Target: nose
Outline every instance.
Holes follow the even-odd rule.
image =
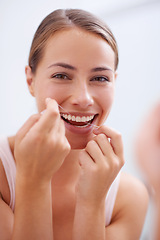
[[[84,109],[88,107],[93,105],[94,102],[92,94],[90,90],[89,91],[89,87],[84,84],[77,84],[74,88],[72,94],[72,99],[71,101],[73,105],[78,105],[79,107]]]

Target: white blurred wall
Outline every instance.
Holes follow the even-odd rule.
[[[142,177],[135,163],[133,144],[134,138],[139,125],[148,109],[160,98],[160,78],[159,80],[160,67],[160,0],[137,0],[133,1],[125,0],[100,0],[97,2],[89,0],[61,0],[57,1],[45,0],[29,1],[17,0],[1,0],[0,3],[0,115],[0,135],[13,135],[32,113],[36,112],[34,100],[28,92],[25,80],[24,68],[27,63],[28,54],[32,38],[35,31],[40,22],[48,13],[57,8],[82,8],[91,11],[106,21],[111,28],[116,37],[119,47],[120,59],[116,89],[116,95],[114,104],[109,118],[106,123],[110,126],[115,128],[121,132],[123,136],[125,151],[126,163],[124,169],[129,172],[139,177]],[[141,240],[145,240],[149,239],[151,219],[149,218],[152,216],[151,209],[149,209]]]

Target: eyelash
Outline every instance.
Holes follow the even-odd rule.
[[[97,76],[93,78],[89,81],[94,82],[92,81],[99,82],[110,82],[110,81],[108,77],[101,76]],[[68,75],[61,73],[57,73],[59,74],[56,74],[52,76],[51,77],[51,78],[55,78],[65,80],[71,80],[71,79]]]
[[[66,79],[71,80],[71,78],[67,76],[68,75],[61,73],[57,73],[59,74],[56,74],[52,76],[51,77],[51,78],[55,78],[59,79],[66,80]]]
[[[97,76],[93,78],[92,77],[91,81],[104,82],[109,82],[110,81],[108,77],[101,76]],[[99,81],[99,79],[100,79],[100,80]]]

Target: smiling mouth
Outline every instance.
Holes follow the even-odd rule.
[[[61,118],[66,122],[71,125],[75,126],[76,127],[83,128],[88,126],[92,124],[92,123],[98,115],[98,114],[86,116],[73,116],[75,115],[61,113]]]

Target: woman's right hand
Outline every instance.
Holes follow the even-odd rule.
[[[32,116],[28,120],[18,132],[16,136],[15,143],[15,149],[14,153],[17,167],[17,177],[28,180],[32,183],[36,183],[38,180],[38,184],[40,183],[49,182],[54,174],[61,166],[65,158],[68,154],[70,150],[70,146],[65,136],[65,127],[63,121],[60,116],[58,105],[56,101],[51,99],[46,99],[46,111],[42,114],[37,114]]]

